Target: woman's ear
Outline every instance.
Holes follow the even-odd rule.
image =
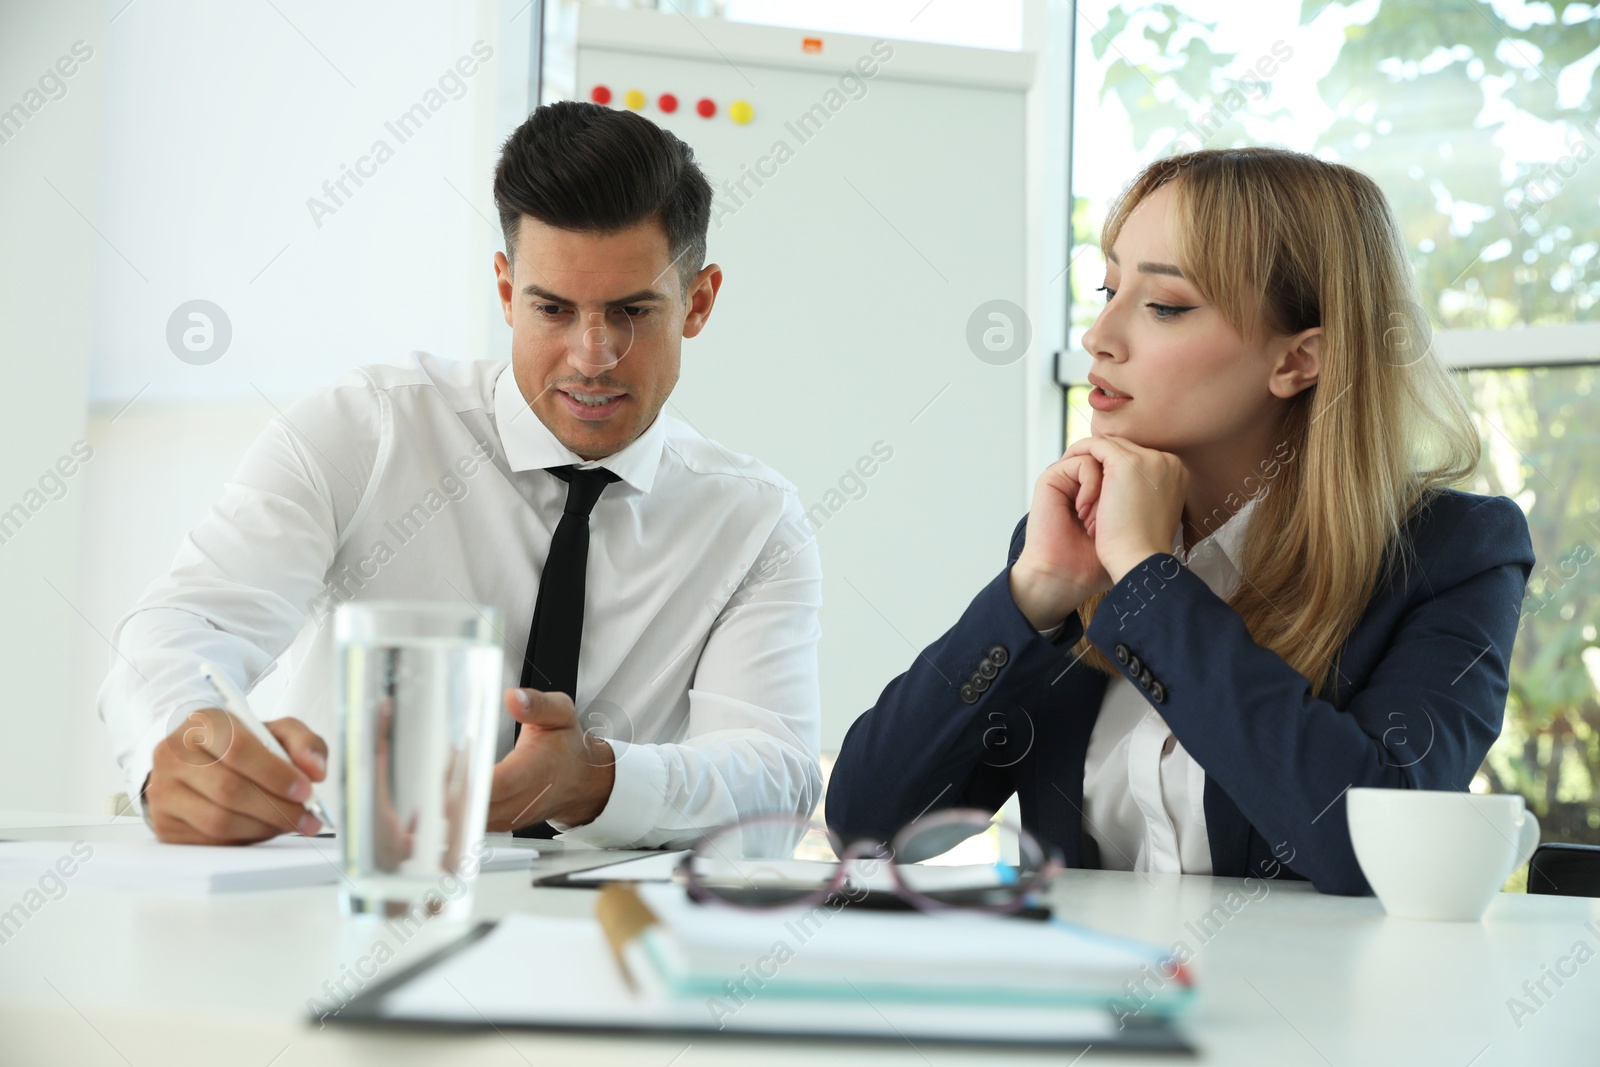
[[[1289,399],[1318,382],[1320,374],[1320,359],[1323,331],[1320,326],[1302,331],[1285,339],[1278,351],[1278,357],[1269,381],[1269,390],[1279,399]]]

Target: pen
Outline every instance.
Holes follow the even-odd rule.
[[[651,979],[655,972],[643,943],[644,936],[650,929],[659,925],[658,916],[641,900],[632,882],[609,882],[602,886],[596,906],[596,914],[622,977],[631,989],[639,993],[642,982],[646,988],[652,988],[657,984]]]
[[[265,745],[270,752],[288,762],[293,762],[279,741],[251,711],[243,694],[227,675],[210,663],[202,663],[200,672],[222,699],[225,709]],[[335,829],[333,822],[322,802],[313,795],[304,802],[304,809],[318,819],[325,830]]]

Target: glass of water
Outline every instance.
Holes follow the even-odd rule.
[[[340,605],[334,616],[337,697],[343,745],[339,771],[343,816],[338,829],[344,856],[343,900],[346,914],[464,919],[470,914],[472,885],[482,853],[498,723],[503,707],[503,658],[498,610],[464,603],[358,602]]]

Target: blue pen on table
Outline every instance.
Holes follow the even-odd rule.
[[[202,663],[200,672],[222,699],[224,708],[266,746],[268,751],[288,762],[293,763],[283,746],[249,708],[244,695],[226,674],[210,663]],[[321,823],[324,831],[334,830],[334,823],[322,802],[313,795],[303,805],[305,810]]]

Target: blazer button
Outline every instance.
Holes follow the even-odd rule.
[[[970,684],[964,684],[960,690],[960,696],[963,702],[970,704],[974,703],[979,699],[980,693]]]
[[[977,674],[983,678],[988,679],[992,679],[997,676],[999,668],[990,660],[986,659],[980,663],[977,669]]]
[[[1121,643],[1115,646],[1114,654],[1119,664],[1126,665],[1129,663],[1130,653],[1127,647]]]
[[[1161,703],[1165,701],[1166,691],[1162,683],[1158,681],[1153,683],[1150,690],[1150,697],[1156,703]]]
[[[989,652],[988,657],[994,664],[997,668],[1002,667],[1009,661],[1009,655],[1006,649],[1002,646],[996,645]]]
[[[980,674],[973,677],[970,682],[971,686],[976,692],[981,693],[987,690],[990,686],[990,679]]]
[[[1139,683],[1141,687],[1147,690],[1151,689],[1153,678],[1153,674],[1146,668],[1139,674]]]
[[[1131,657],[1126,661],[1126,665],[1131,675],[1137,678],[1140,673],[1143,669],[1143,664],[1136,655]]]

